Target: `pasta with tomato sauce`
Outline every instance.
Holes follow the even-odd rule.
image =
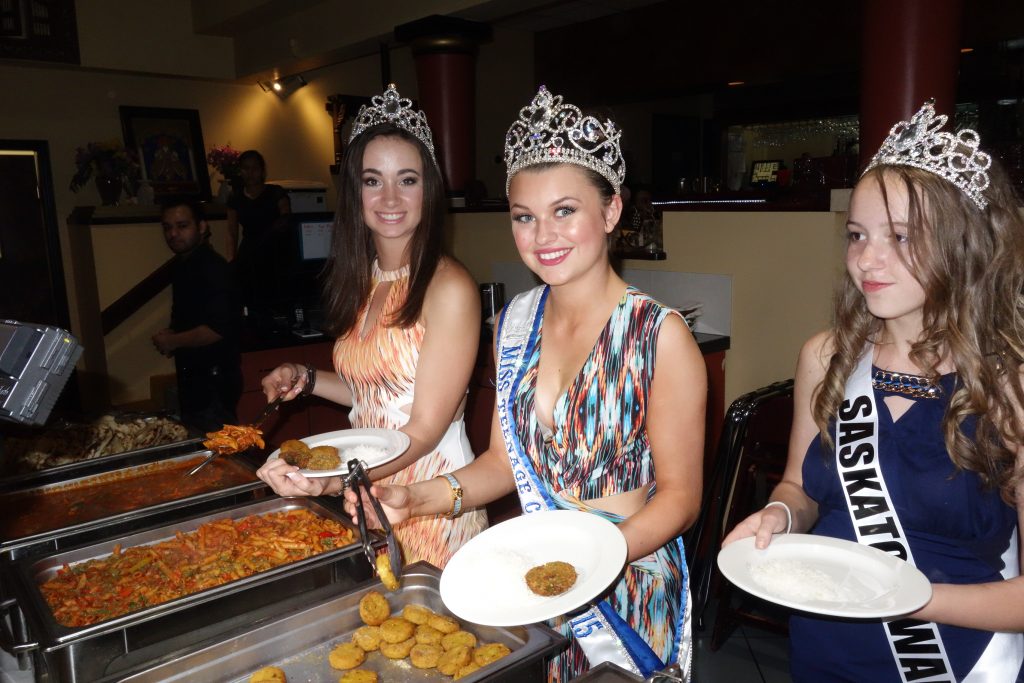
[[[241,518],[213,520],[190,532],[177,532],[174,538],[156,544],[122,549],[118,545],[108,557],[62,567],[55,576],[39,587],[57,622],[68,627],[85,626],[211,588],[285,564],[348,545],[354,541],[354,532],[337,521],[324,518],[304,508]]]

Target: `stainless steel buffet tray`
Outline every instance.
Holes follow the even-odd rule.
[[[201,452],[206,450],[202,438],[191,438],[186,440],[143,448],[62,465],[38,471],[14,474],[0,478],[0,487],[4,490],[15,490],[36,485],[64,481],[98,471],[106,471],[128,466],[147,459],[159,459],[181,454]]]
[[[350,639],[352,632],[362,624],[358,611],[359,600],[370,590],[378,590],[386,596],[394,614],[410,603],[425,605],[436,612],[447,614],[439,593],[440,570],[427,563],[420,562],[405,567],[398,591],[388,593],[376,579],[360,585],[355,590],[313,601],[302,595],[293,596],[288,607],[274,619],[244,629],[169,660],[102,679],[101,683],[176,683],[207,681],[247,683],[250,674],[264,666],[275,665],[285,670],[288,681],[335,681],[343,673],[330,667],[327,655],[333,647]],[[474,633],[480,642],[502,642],[513,651],[506,657],[460,680],[470,683],[478,681],[519,683],[545,679],[545,659],[565,646],[565,638],[543,624],[500,628],[463,623],[464,628]],[[452,678],[433,670],[422,670],[412,667],[408,660],[391,660],[374,651],[359,668],[377,671],[385,682],[432,681],[450,683]]]
[[[176,532],[189,532],[210,521],[304,508],[353,528],[342,512],[312,498],[273,498],[233,505],[199,516],[50,555],[20,560],[11,565],[12,590],[17,606],[26,619],[28,640],[12,645],[16,653],[32,652],[36,681],[57,681],[65,683],[91,683],[111,671],[110,663],[142,648],[174,649],[191,640],[196,632],[215,633],[228,629],[250,612],[280,602],[296,593],[331,585],[352,585],[373,575],[357,537],[352,544],[167,602],[83,627],[68,627],[57,622],[38,587],[65,565],[109,556],[116,545],[128,547],[152,544],[174,538]],[[374,531],[374,545],[383,545],[383,539]]]
[[[0,441],[0,486],[7,490],[24,486],[31,486],[37,483],[49,483],[79,476],[83,472],[90,472],[97,468],[122,467],[138,458],[145,458],[155,454],[159,458],[204,450],[203,441],[206,436],[190,432],[188,437],[182,440],[139,448],[89,459],[85,459],[74,462],[29,472],[12,472],[3,448],[3,441]]]
[[[25,618],[13,595],[13,578],[9,575],[13,562],[32,557],[37,557],[108,538],[121,537],[134,532],[229,505],[252,501],[269,494],[269,488],[254,476],[262,458],[252,453],[232,458],[231,465],[253,473],[253,480],[173,500],[154,501],[137,508],[75,523],[59,522],[52,528],[22,535],[0,533],[0,647],[10,653],[16,652],[15,644],[30,642]],[[15,500],[20,496],[67,486],[72,487],[110,476],[129,476],[134,472],[190,460],[207,452],[200,444],[191,443],[151,448],[137,452],[79,463],[57,471],[46,471],[13,480],[0,480],[0,500],[9,495]],[[20,667],[27,667],[28,663],[24,653],[18,653]],[[9,614],[9,622],[2,617]]]
[[[249,500],[270,490],[254,475],[262,460],[243,455],[234,457],[228,466],[239,468],[253,476],[250,481],[170,500],[157,500],[155,496],[136,508],[109,514],[76,523],[64,524],[58,523],[52,528],[23,535],[0,533],[0,562],[6,563],[129,532],[229,504]],[[154,450],[100,462],[92,461],[91,467],[65,471],[59,476],[38,477],[29,486],[23,482],[16,486],[0,482],[0,501],[9,496],[15,500],[27,494],[42,493],[64,487],[86,486],[98,481],[101,487],[104,478],[110,476],[129,478],[136,472],[154,471],[166,465],[168,469],[209,452],[192,447],[177,455],[169,454],[167,450]]]

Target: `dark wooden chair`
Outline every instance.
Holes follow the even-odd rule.
[[[742,519],[765,504],[768,495],[781,478],[785,467],[793,409],[793,380],[786,380],[772,384],[740,397],[732,403],[726,415],[716,458],[699,518],[687,536],[694,624],[703,629],[705,612],[712,595],[718,598],[710,646],[712,651],[717,650],[735,627],[742,621],[782,633],[788,629],[785,619],[764,602],[735,589],[718,572],[716,560],[722,537]]]

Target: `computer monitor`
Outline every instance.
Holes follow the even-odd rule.
[[[334,215],[329,212],[294,214],[292,220],[298,241],[298,253],[300,260],[306,263],[313,262],[321,262],[328,257],[333,233]]]

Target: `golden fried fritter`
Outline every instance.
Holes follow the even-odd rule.
[[[379,627],[382,639],[389,643],[398,643],[413,638],[416,626],[410,622],[400,617],[390,617],[382,622]]]
[[[501,643],[489,643],[476,648],[473,652],[473,660],[478,666],[482,667],[503,657],[510,654],[511,650],[505,645]]]
[[[441,673],[450,676],[454,676],[459,670],[473,661],[472,652],[470,648],[463,646],[458,646],[441,654],[437,666],[437,670]]]
[[[422,669],[430,669],[436,667],[440,658],[444,651],[439,645],[427,644],[418,643],[410,651],[410,659],[413,666]]]
[[[476,647],[477,640],[474,634],[464,630],[460,630],[453,633],[444,635],[441,640],[441,645],[444,650],[449,650],[457,646],[466,646],[470,648]]]
[[[289,464],[295,466],[305,469],[310,457],[310,450],[307,444],[297,439],[290,439],[285,441],[281,444],[279,457]]]
[[[454,680],[458,680],[471,674],[478,670],[481,667],[474,662],[470,662],[472,663],[466,665],[459,669],[457,673],[454,676]]]
[[[382,640],[381,632],[379,627],[366,625],[359,628],[353,633],[352,641],[366,652],[377,651]]]
[[[459,630],[460,627],[459,622],[452,618],[445,615],[435,614],[428,619],[427,624],[445,634],[453,633]]]
[[[560,561],[553,561],[531,568],[525,575],[526,582],[531,591],[541,596],[554,596],[564,593],[574,585],[577,579],[577,574],[575,569],[571,564]]]
[[[324,445],[314,447],[310,449],[310,456],[305,466],[306,469],[317,470],[329,470],[338,469],[340,465],[340,458],[338,449],[331,446]]]
[[[359,666],[365,661],[366,655],[364,651],[355,643],[347,642],[339,645],[330,652],[328,659],[330,666],[336,669],[353,669]]]
[[[402,659],[406,657],[410,654],[411,650],[416,644],[415,638],[409,638],[408,640],[396,643],[381,642],[380,649],[381,654],[391,659]]]
[[[251,674],[249,681],[251,683],[287,683],[285,672],[280,668],[273,666],[267,666]]]
[[[435,613],[423,605],[413,604],[407,604],[402,611],[402,617],[411,622],[418,625],[427,623],[429,618]]]
[[[376,561],[376,566],[378,575],[384,587],[390,591],[394,591],[398,589],[399,585],[399,580],[392,571],[390,565],[390,560],[388,554],[384,553],[377,556]]]
[[[380,593],[376,591],[370,591],[360,599],[359,606],[360,617],[367,625],[378,626],[391,615],[390,607],[385,597]]]
[[[339,678],[339,683],[378,683],[379,680],[377,672],[360,669],[353,669],[348,671]]]
[[[421,624],[416,627],[415,636],[418,643],[429,644],[440,644],[442,639],[445,634],[432,627],[427,624]]]

